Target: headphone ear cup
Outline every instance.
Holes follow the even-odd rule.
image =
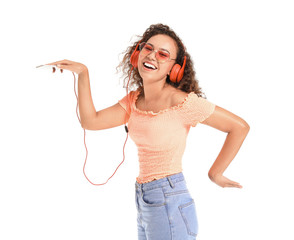
[[[130,58],[130,61],[131,63],[134,67],[135,68],[139,67],[138,66],[138,60],[140,51],[138,50],[137,50],[133,52]]]
[[[181,68],[178,74],[177,78],[177,82],[180,82],[183,77],[184,73],[184,71],[186,63],[186,56],[184,56],[183,66]]]
[[[172,69],[170,73],[170,80],[175,83],[177,83],[177,79],[179,71],[181,70],[181,66],[179,64],[175,64]]]
[[[171,72],[170,76],[170,80],[175,83],[176,83],[180,82],[183,77],[184,73],[184,71],[186,63],[186,56],[184,56],[183,66],[182,67],[178,64],[175,64],[172,69]]]
[[[133,66],[135,68],[139,67],[138,66],[138,60],[140,51],[138,50],[137,50],[141,41],[139,41],[137,45],[136,46],[136,47],[130,58],[130,62]]]

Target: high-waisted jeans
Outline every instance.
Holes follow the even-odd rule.
[[[195,240],[198,232],[198,223],[196,209],[194,200],[191,196],[187,188],[185,179],[182,172],[164,178],[145,183],[140,184],[136,181],[135,185],[136,189],[136,198],[137,216],[138,238],[140,240]]]

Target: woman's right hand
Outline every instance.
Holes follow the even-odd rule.
[[[65,69],[74,72],[79,75],[80,74],[89,70],[87,68],[84,64],[68,60],[64,59],[64,60],[54,62],[46,64],[47,65],[57,65],[57,67],[61,69],[61,73],[63,69]],[[53,72],[55,72],[54,70]]]

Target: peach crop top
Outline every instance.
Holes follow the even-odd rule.
[[[203,121],[211,115],[215,108],[214,104],[192,92],[185,97],[182,103],[160,111],[156,113],[152,111],[143,111],[136,108],[136,101],[140,92],[139,90],[129,92],[127,96],[118,101],[130,116],[128,124],[129,135],[136,145],[138,150],[139,166],[139,175],[136,179],[138,183],[145,183],[177,173],[182,172],[182,158],[186,145],[186,139],[191,126],[195,127],[198,123]],[[130,105],[128,108],[127,101],[129,95]]]

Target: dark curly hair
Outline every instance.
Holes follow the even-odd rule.
[[[117,67],[117,71],[120,67],[122,70],[123,76],[125,76],[124,81],[124,88],[127,86],[129,75],[133,66],[132,66],[130,62],[130,58],[137,45],[140,41],[143,42],[147,42],[151,37],[159,34],[163,34],[169,36],[174,39],[177,44],[178,49],[176,62],[182,66],[185,55],[186,57],[186,63],[182,80],[178,83],[171,82],[168,75],[166,79],[166,83],[176,88],[188,93],[194,92],[200,97],[206,98],[205,94],[202,92],[195,75],[196,74],[193,66],[193,62],[190,56],[185,49],[184,45],[181,40],[173,30],[169,26],[161,24],[153,24],[144,32],[143,36],[137,36],[141,39],[137,41],[132,45],[128,47],[126,51],[121,54],[125,54],[124,55],[123,59]],[[131,88],[134,86],[140,90],[142,95],[144,94],[143,87],[143,80],[141,77],[137,68],[134,68],[132,77],[130,80],[129,87]]]

